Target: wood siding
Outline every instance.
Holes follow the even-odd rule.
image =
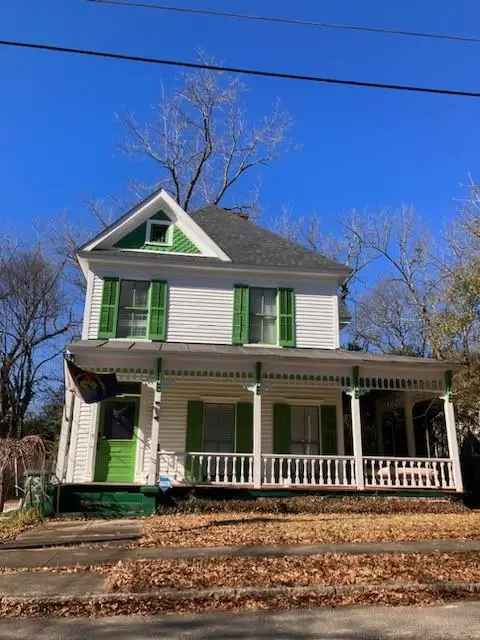
[[[183,342],[221,344],[232,344],[233,304],[233,287],[239,276],[197,274],[193,276],[176,275],[171,277],[165,273],[138,273],[129,271],[119,275],[124,278],[139,279],[163,279],[168,281],[169,291],[167,318],[167,340],[173,342]],[[250,276],[248,285],[269,287],[282,286],[294,288],[295,294],[296,316],[296,347],[336,349],[339,345],[338,302],[334,284],[328,281],[315,283],[307,283],[290,278],[283,278],[281,282],[274,283],[265,277]],[[90,316],[87,321],[88,338],[95,339],[98,335],[99,319],[103,284],[102,275],[113,275],[109,272],[104,274],[96,274],[92,283],[90,304],[85,307],[90,309]]]

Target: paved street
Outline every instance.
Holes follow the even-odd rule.
[[[315,639],[354,640],[389,640],[393,639],[410,640],[447,640],[454,639],[471,640],[480,638],[480,602],[466,602],[433,607],[415,608],[362,607],[247,614],[211,614],[191,616],[142,617],[138,616],[94,619],[16,619],[0,621],[0,639],[5,640],[18,640],[28,638],[39,640],[88,640],[96,638],[103,640],[204,639],[221,638],[227,640],[255,639],[266,640],[311,640]]]

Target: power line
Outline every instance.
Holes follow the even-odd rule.
[[[283,24],[297,26],[373,33],[418,38],[422,38],[473,43],[480,43],[480,37],[413,31],[348,24],[323,22],[273,16],[265,16],[205,9],[200,9],[124,0],[86,0],[90,2],[98,4],[114,5],[135,8],[142,8],[187,14],[192,14],[260,22]]]
[[[0,40],[0,46],[38,50],[59,53],[74,54],[92,57],[137,62],[158,65],[180,67],[192,69],[239,74],[257,77],[265,77],[279,79],[368,88],[451,96],[480,98],[480,91],[468,91],[431,87],[363,81],[283,72],[279,72],[257,69],[208,64],[160,58],[149,57],[104,51],[76,48],[47,44],[7,40]]]

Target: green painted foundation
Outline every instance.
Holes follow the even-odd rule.
[[[155,513],[159,491],[157,487],[147,487],[135,485],[121,485],[93,484],[62,485],[60,490],[59,513],[77,513],[107,517],[122,517],[147,516]]]

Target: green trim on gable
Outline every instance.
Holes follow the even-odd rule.
[[[140,249],[161,252],[180,253],[197,254],[200,252],[196,246],[181,230],[174,226],[173,233],[172,245],[158,245],[151,243],[145,243]]]
[[[119,240],[113,247],[123,249],[131,249],[173,253],[199,254],[200,252],[198,248],[177,226],[173,226],[172,245],[162,245],[146,242],[147,226],[147,220],[132,231]],[[163,212],[159,212],[150,218],[152,220],[168,220],[168,217]]]

